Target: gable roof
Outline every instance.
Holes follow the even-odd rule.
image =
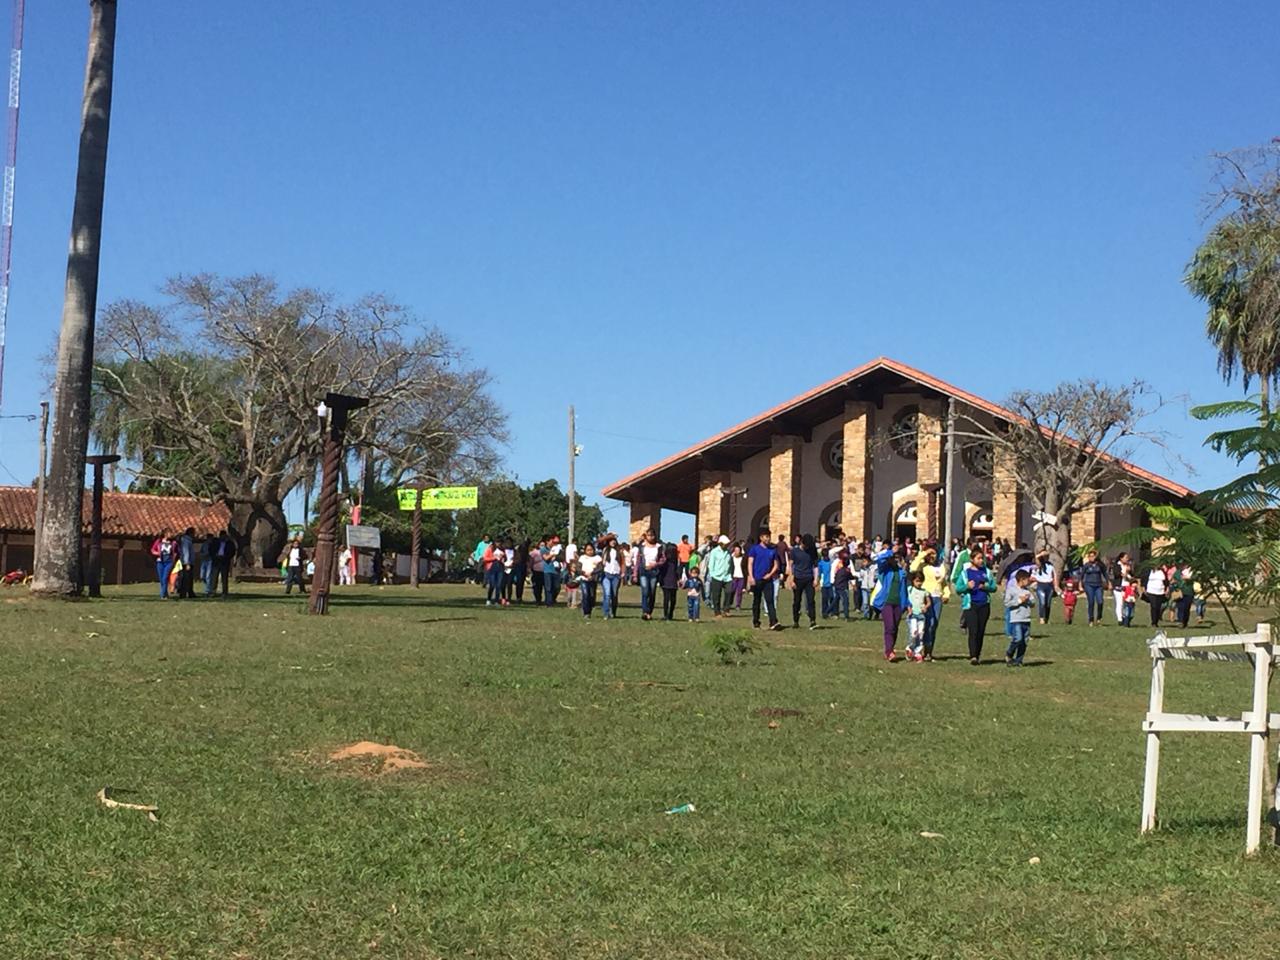
[[[104,536],[130,538],[153,538],[163,530],[178,532],[192,526],[198,535],[215,534],[228,527],[230,516],[228,508],[222,503],[208,504],[196,498],[135,494],[104,491],[102,531]],[[0,486],[0,529],[6,532],[33,533],[36,508],[36,490],[30,487]],[[82,503],[83,532],[88,534],[92,507],[92,493],[86,489]]]
[[[602,495],[619,500],[644,500],[647,485],[673,492],[672,502],[663,501],[663,505],[675,509],[696,509],[697,475],[707,459],[728,451],[737,462],[769,448],[772,433],[794,431],[796,424],[814,425],[842,413],[845,399],[868,399],[913,388],[955,400],[1000,419],[1017,422],[1026,420],[1012,411],[908,365],[886,357],[879,357],[836,377],[762,413],[603,488]],[[1194,490],[1119,458],[1106,458],[1141,482],[1178,497],[1191,497]]]

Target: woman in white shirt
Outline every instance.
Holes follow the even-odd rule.
[[[601,581],[602,585],[602,606],[604,619],[608,620],[616,616],[620,583],[625,565],[625,558],[615,539],[611,538],[606,544],[604,549]]]
[[[1145,594],[1151,611],[1151,624],[1154,628],[1160,625],[1160,617],[1166,600],[1168,579],[1165,570],[1159,566],[1153,567],[1148,575]]]
[[[747,580],[746,566],[747,558],[745,557],[742,543],[734,543],[731,552],[731,585],[730,589],[733,606],[736,611],[741,611],[742,602]]]
[[[1048,552],[1042,552],[1037,558],[1037,562],[1031,572],[1036,585],[1036,590],[1039,612],[1039,622],[1046,625],[1049,619],[1053,597],[1059,590],[1059,584],[1056,570],[1049,560]]]
[[[605,559],[596,554],[594,544],[588,542],[581,555],[578,556],[577,565],[581,595],[580,600],[582,612],[585,619],[589,619],[595,603],[596,595],[597,577]]]

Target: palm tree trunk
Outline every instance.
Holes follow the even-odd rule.
[[[42,530],[42,548],[32,587],[34,593],[49,596],[78,596],[82,582],[81,540],[85,461],[90,427],[91,382],[103,204],[112,91],[116,14],[116,0],[90,0],[90,25],[76,187],[55,384],[55,411],[52,452]]]

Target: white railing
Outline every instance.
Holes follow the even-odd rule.
[[[1263,792],[1269,730],[1280,729],[1280,714],[1269,713],[1268,697],[1271,666],[1276,657],[1269,623],[1257,625],[1256,633],[1224,636],[1171,638],[1161,633],[1148,642],[1153,661],[1149,707],[1142,728],[1147,737],[1141,832],[1145,834],[1155,829],[1161,734],[1165,732],[1211,732],[1248,734],[1250,738],[1250,757],[1246,854],[1253,854],[1260,848]],[[1226,716],[1168,713],[1163,710],[1165,675],[1165,663],[1170,660],[1248,662],[1253,664],[1253,686],[1252,709],[1237,716]],[[1241,647],[1238,653],[1223,648]]]

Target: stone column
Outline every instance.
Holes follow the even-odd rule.
[[[872,452],[870,446],[873,428],[874,408],[872,403],[864,401],[847,401],[845,405],[845,420],[843,428],[843,457],[841,487],[841,526],[845,535],[865,540],[871,536],[872,488]]]
[[[1073,545],[1081,545],[1098,540],[1098,507],[1093,504],[1083,504],[1071,512],[1071,540]]]
[[[769,506],[769,528],[775,537],[784,533],[790,536],[801,532],[800,500],[801,478],[801,455],[803,441],[799,436],[785,435],[774,435],[771,440]]]
[[[661,536],[660,526],[661,522],[660,514],[662,509],[659,504],[647,501],[633,501],[630,505],[630,516],[629,535],[630,541],[634,543],[642,540],[646,531],[652,529],[656,535]]]
[[[698,509],[696,520],[696,542],[700,545],[707,536],[715,538],[728,531],[727,512],[727,499],[723,494],[723,489],[730,484],[730,474],[726,471],[713,471],[703,470],[700,475]]]
[[[918,504],[917,541],[941,535],[936,508],[936,491],[943,482],[943,455],[944,406],[942,401],[937,399],[921,399],[918,405],[919,411],[917,423],[917,483],[928,494],[927,503]]]
[[[1021,498],[1013,462],[1013,453],[1001,444],[995,444],[993,451],[992,501],[993,537],[1007,538],[1016,550],[1023,538],[1021,526]]]

